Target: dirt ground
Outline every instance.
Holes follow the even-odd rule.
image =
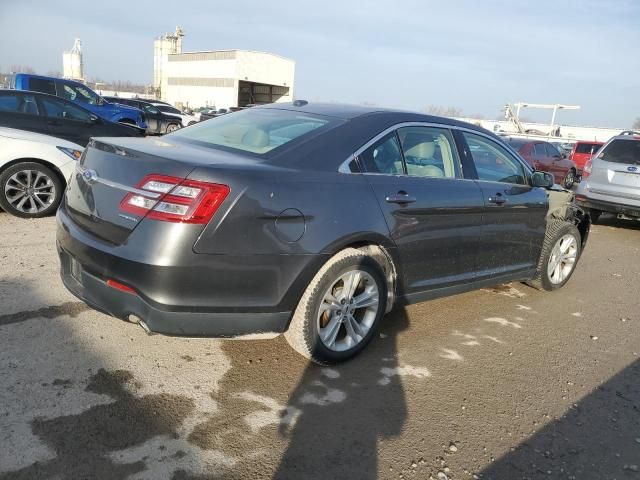
[[[26,222],[0,212],[0,479],[375,479],[539,479],[640,479],[640,225],[604,217],[593,229],[589,243],[574,276],[563,290],[546,294],[517,283],[398,309],[385,318],[380,334],[359,358],[337,368],[319,368],[295,354],[283,340],[227,341],[149,336],[139,327],[90,310],[66,292],[58,278],[54,218]]]

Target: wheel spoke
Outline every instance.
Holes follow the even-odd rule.
[[[26,172],[27,176],[27,187],[31,187],[32,185],[32,172],[31,170],[27,170]]]
[[[377,292],[373,291],[366,291],[354,298],[354,303],[353,305],[356,309],[361,308],[365,308],[376,305],[378,304]]]
[[[338,316],[333,316],[328,324],[321,332],[323,342],[330,348],[334,346],[341,324],[342,324]]]
[[[348,315],[345,320],[345,325],[347,332],[347,334],[351,339],[354,345],[358,343],[362,340],[363,336],[360,326],[352,315]]]
[[[361,273],[358,271],[352,271],[345,275],[344,281],[343,298],[348,299],[352,299],[356,289],[360,282],[361,277]]]
[[[42,208],[46,208],[46,204],[40,199],[38,195],[33,195],[33,197],[32,198],[36,200],[36,201]]]
[[[553,276],[559,281],[561,281],[562,280],[561,275],[561,266],[562,268],[561,262],[557,262],[556,266],[555,264]]]

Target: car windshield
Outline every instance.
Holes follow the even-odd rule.
[[[294,111],[270,109],[249,109],[214,118],[171,134],[170,136],[197,141],[208,145],[239,150],[256,154],[264,154],[310,132],[337,122],[339,120]]]
[[[605,161],[614,163],[633,164],[640,164],[640,141],[636,140],[628,140],[618,139],[613,141],[600,153],[599,157]]]

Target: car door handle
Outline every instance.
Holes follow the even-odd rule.
[[[51,120],[47,121],[47,124],[52,125],[61,125],[61,122],[60,122],[56,120]]]
[[[390,203],[403,204],[407,204],[416,202],[417,200],[416,198],[408,194],[404,191],[399,191],[398,193],[390,195],[385,198],[386,202]]]
[[[496,193],[495,196],[490,196],[488,200],[489,202],[494,204],[501,205],[507,202],[507,198],[503,196],[504,195],[500,193]]]

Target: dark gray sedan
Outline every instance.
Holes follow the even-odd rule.
[[[469,124],[426,115],[353,106],[297,103],[270,105],[225,115],[157,139],[102,138],[92,140],[78,165],[58,214],[57,242],[62,266],[62,279],[69,290],[90,305],[113,316],[138,322],[147,330],[174,335],[230,337],[251,334],[284,334],[294,349],[318,363],[334,363],[353,357],[371,340],[382,316],[392,308],[503,282],[523,281],[544,290],[556,290],[568,281],[587,241],[590,218],[574,205],[572,193],[554,188],[549,173],[535,172],[495,135]]]

